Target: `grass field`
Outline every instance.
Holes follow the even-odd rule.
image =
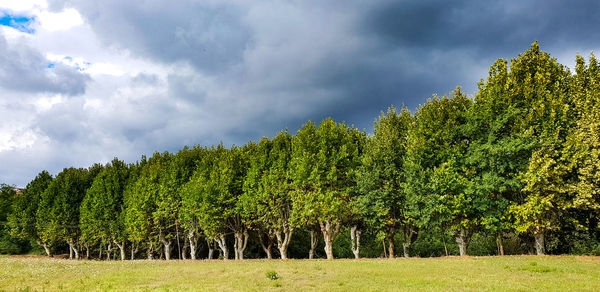
[[[278,260],[216,261],[111,261],[80,261],[19,257],[0,257],[0,290],[14,291],[25,290],[148,290],[169,291],[192,290],[315,290],[338,291],[355,290],[370,291],[393,290],[445,290],[562,291],[568,290],[583,291],[600,291],[600,257],[550,256],[507,256],[503,257],[436,258],[345,260],[296,260],[282,261]],[[275,272],[279,278],[275,280],[267,278],[267,272]]]

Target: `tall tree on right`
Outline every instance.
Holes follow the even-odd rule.
[[[571,198],[568,208],[584,216],[576,220],[578,225],[589,232],[597,231],[600,218],[600,97],[600,65],[592,53],[587,66],[583,57],[577,55],[575,73],[571,85],[571,94],[573,98],[574,107],[576,123],[569,135],[563,153],[563,159],[570,171],[571,176],[568,181],[567,190]]]
[[[534,42],[530,49],[511,60],[509,68],[505,60],[498,60],[491,69],[487,81],[480,83],[477,104],[496,102],[497,106],[492,106],[490,114],[497,117],[489,123],[483,123],[493,132],[488,132],[487,138],[498,141],[490,149],[515,158],[513,162],[502,162],[495,166],[497,173],[488,177],[491,182],[490,193],[505,193],[511,201],[507,214],[512,218],[513,227],[519,232],[529,232],[534,236],[536,253],[545,254],[544,237],[547,231],[557,228],[559,224],[554,224],[558,214],[565,208],[565,179],[568,173],[567,165],[560,160],[565,140],[573,120],[569,117],[572,109],[569,92],[570,73],[568,69],[560,64],[548,54],[540,50],[538,43]],[[519,184],[523,185],[521,191],[514,191]],[[485,148],[486,143],[480,143]]]

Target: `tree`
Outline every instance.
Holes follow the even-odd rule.
[[[298,210],[296,222],[317,222],[322,232],[325,243],[325,252],[328,259],[333,259],[333,242],[339,233],[342,224],[349,214],[351,193],[356,185],[356,175],[355,171],[360,162],[359,158],[361,154],[365,134],[344,124],[338,124],[331,119],[326,119],[318,127],[309,121],[298,132],[293,141],[291,170],[294,186],[293,209]]]
[[[440,97],[434,96],[416,110],[414,126],[409,131],[407,152],[405,164],[407,179],[408,202],[415,207],[411,212],[416,225],[423,228],[439,226],[453,230],[462,256],[466,254],[471,235],[479,223],[480,216],[478,210],[476,194],[470,188],[471,184],[470,171],[465,164],[465,155],[469,141],[464,129],[467,122],[467,113],[471,105],[471,100],[464,95],[459,87],[449,96]]]
[[[118,246],[120,252],[121,260],[125,260],[125,243],[126,237],[124,223],[124,193],[129,174],[128,166],[122,161],[115,158],[96,176],[92,184],[86,193],[81,205],[81,214],[80,221],[83,239],[93,242],[109,243],[111,242]]]
[[[224,228],[220,225],[220,221],[214,220],[212,207],[214,196],[214,183],[211,179],[211,175],[217,163],[226,150],[221,144],[217,147],[213,147],[206,149],[205,154],[198,162],[195,170],[192,176],[183,188],[182,209],[180,216],[183,226],[192,234],[191,249],[195,249],[195,241],[193,241],[194,234],[204,233],[207,238],[207,242],[209,247],[209,253],[208,258],[212,260],[212,242],[217,241],[224,255],[224,259],[228,259],[228,251]]]
[[[154,213],[157,209],[157,200],[161,186],[161,177],[166,171],[171,155],[166,152],[162,154],[156,153],[146,162],[142,160],[139,176],[133,185],[126,190],[124,201],[125,199],[126,210],[124,218],[125,222],[125,229],[131,243],[147,243],[147,255],[148,259],[152,259],[157,240],[159,240],[159,234],[160,230],[157,230]],[[170,253],[169,246],[164,246],[164,251],[165,259],[170,259]]]
[[[185,191],[188,198],[185,208],[197,208],[199,215],[197,219],[199,224],[208,238],[217,242],[223,253],[223,257],[226,261],[229,255],[226,240],[226,231],[234,232],[234,251],[235,259],[243,259],[249,235],[247,223],[242,215],[242,208],[238,201],[243,193],[243,185],[248,165],[247,154],[253,146],[250,144],[240,148],[234,146],[228,150],[221,145],[210,149],[204,159],[200,162],[194,175],[187,185]]]
[[[564,210],[566,200],[563,180],[567,172],[566,164],[560,161],[567,134],[572,122],[570,118],[572,109],[569,92],[570,72],[547,53],[540,51],[537,41],[526,52],[511,60],[510,70],[504,79],[505,86],[509,88],[505,93],[504,97],[511,101],[511,106],[519,109],[519,115],[512,129],[512,134],[523,139],[529,139],[534,142],[531,152],[528,166],[522,174],[523,189],[522,196],[512,203],[509,210],[514,219],[516,231],[534,233],[536,254],[545,254],[544,236],[547,231],[558,226],[552,222],[558,213]]]
[[[166,167],[165,173],[161,176],[159,192],[156,201],[156,209],[153,213],[154,222],[158,232],[158,238],[165,248],[165,254],[169,253],[173,239],[175,239],[179,248],[179,214],[181,207],[181,199],[182,201],[181,189],[193,174],[197,162],[203,153],[203,149],[199,147],[190,148],[186,146],[175,155],[173,155]],[[188,238],[195,248],[198,240],[198,233],[191,233]],[[181,250],[178,251],[179,257],[182,258]],[[196,258],[194,253],[191,258]],[[167,258],[171,257],[166,255]]]
[[[404,107],[399,113],[394,107],[389,107],[386,114],[382,112],[374,124],[374,135],[367,140],[360,170],[358,184],[361,195],[357,197],[356,203],[357,213],[373,227],[384,232],[388,242],[390,258],[394,258],[394,236],[397,230],[403,230],[405,241],[403,246],[405,258],[409,256],[408,248],[417,235],[418,229],[408,211],[413,206],[407,203],[407,192],[403,189],[406,182],[404,167],[404,162],[406,154],[408,131],[413,122],[411,113]]]
[[[282,259],[287,259],[287,250],[296,226],[292,222],[294,211],[291,195],[292,187],[289,171],[289,165],[291,160],[292,144],[292,136],[286,131],[282,131],[271,140],[263,138],[257,146],[250,159],[250,165],[244,185],[244,194],[240,202],[246,218],[255,224],[261,233],[266,235],[267,245],[262,242],[263,237],[259,238],[268,258],[271,258],[269,243],[272,246],[272,237],[276,238],[278,250]]]
[[[65,241],[69,246],[70,254],[70,258],[79,259],[79,248],[81,232],[79,227],[80,215],[79,208],[87,190],[91,183],[89,170],[81,168],[64,168],[50,184],[42,195],[36,215],[38,219],[36,224],[41,240],[46,242],[51,241]]]
[[[8,224],[10,228],[10,232],[11,236],[25,240],[32,240],[42,247],[43,247],[47,255],[51,256],[49,245],[49,242],[43,241],[38,233],[37,222],[38,221],[37,214],[38,205],[42,195],[52,181],[52,176],[46,171],[42,171],[28,184],[22,194],[16,196],[13,205],[13,211],[8,217]]]

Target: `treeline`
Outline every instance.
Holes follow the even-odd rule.
[[[68,245],[71,258],[90,257],[90,249],[101,258],[114,258],[113,250],[118,250],[120,258],[227,258],[243,259],[250,241],[253,256],[288,258],[290,245],[313,257],[321,245],[326,257],[332,259],[336,248],[343,244],[357,258],[361,255],[395,257],[400,242],[404,256],[429,244],[438,245],[441,239],[447,256],[446,236],[451,235],[461,256],[466,255],[474,234],[495,240],[498,254],[504,254],[505,240],[517,245],[512,251],[545,254],[547,245],[555,252],[592,251],[600,247],[600,67],[593,54],[587,61],[577,55],[574,73],[539,48],[536,41],[527,51],[508,62],[501,58],[491,66],[487,79],[480,81],[475,99],[469,98],[458,88],[447,96],[430,98],[412,114],[407,108],[390,108],[376,119],[373,134],[369,135],[353,127],[327,119],[318,124],[308,122],[294,135],[282,130],[275,136],[241,146],[186,147],[176,153],[157,153],[132,165],[116,159],[106,165],[95,165],[87,169],[66,168],[55,177],[44,171],[28,184],[22,195],[13,194],[13,203],[5,218],[6,228],[12,237],[36,242],[50,255],[52,246]],[[342,243],[336,240],[342,231],[347,235]],[[361,250],[361,243],[367,243],[367,251]]]

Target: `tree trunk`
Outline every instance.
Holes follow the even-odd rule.
[[[171,240],[167,240],[163,233],[161,231],[159,234],[159,241],[163,244],[165,260],[170,260],[171,248],[170,250],[171,244]]]
[[[192,260],[196,260],[196,249],[198,241],[198,237],[194,231],[190,231],[188,234],[188,238],[190,250],[190,257]],[[209,246],[209,252],[210,250],[210,243],[207,239],[207,242]]]
[[[278,229],[275,233],[277,240],[277,247],[281,256],[281,259],[288,259],[287,255],[288,247],[294,232],[294,228],[289,227],[285,224],[283,229]],[[312,237],[312,232],[311,235]]]
[[[403,253],[403,256],[406,258],[410,257],[409,250],[411,244],[416,240],[418,233],[417,229],[409,225],[405,225],[403,229],[404,231]]]
[[[387,255],[387,249],[385,243],[385,239],[382,239],[383,250],[383,254],[384,258],[385,258],[389,257]]]
[[[266,245],[263,239],[263,234],[259,230],[258,235],[260,244],[263,250],[266,254],[267,255],[267,259],[272,259],[272,252],[273,240],[272,236],[270,232],[266,234],[266,239],[267,241]]]
[[[89,260],[90,254],[89,249],[90,251],[89,247],[90,246],[86,244],[85,246],[86,250],[86,260]]]
[[[502,233],[500,233],[497,235],[497,239],[498,253],[500,256],[504,256],[504,252],[503,243]]]
[[[178,257],[181,261],[182,257],[182,252],[180,244],[179,234],[178,229],[178,224],[175,224],[176,228],[176,239],[178,250]]]
[[[190,244],[188,239],[187,241],[184,237],[184,244],[183,248],[181,252],[181,258],[184,260],[188,259],[187,258],[188,251]]]
[[[164,250],[165,260],[170,260],[170,256],[171,252],[170,248],[171,242],[165,241],[164,243],[163,241]]]
[[[73,259],[73,247],[71,242],[68,242],[69,248],[69,259]]]
[[[309,251],[309,259],[313,259],[315,250],[317,246],[318,242],[318,238],[316,235],[316,231],[313,229],[310,230],[311,240],[311,247]]]
[[[323,236],[325,244],[324,250],[326,254],[327,260],[334,260],[333,251],[333,242],[339,233],[341,225],[339,221],[334,224],[331,220],[327,220],[323,222],[319,222]]]
[[[51,252],[49,248],[46,243],[43,242],[39,239],[36,240],[36,241],[38,245],[42,246],[44,249],[48,257],[51,257]]]
[[[540,228],[536,228],[536,230],[534,234],[535,242],[535,246],[536,254],[539,255],[545,255],[545,244],[544,231]]]
[[[362,231],[360,229],[359,230],[357,225],[353,225],[350,230],[351,242],[351,248],[353,253],[356,259],[360,258],[359,257],[360,243],[360,239]]]
[[[215,240],[219,246],[219,247],[223,253],[223,260],[228,260],[228,249],[226,243],[226,239],[225,235],[221,235],[216,239]]]
[[[410,243],[406,242],[403,242],[402,247],[403,245],[403,257],[408,258],[410,257],[409,251]]]
[[[148,246],[147,251],[147,259],[149,260],[153,260],[153,245],[151,242]]]
[[[134,260],[135,259],[135,255],[137,251],[137,244],[133,243],[132,242],[131,253],[131,260]]]
[[[76,260],[79,260],[79,251],[76,245],[74,244],[72,244],[71,249],[73,250],[75,257]]]
[[[124,241],[121,243],[119,243],[116,239],[112,241],[119,247],[121,259],[122,261],[126,260],[125,247],[125,241]]]
[[[111,261],[109,260],[111,260],[112,244],[109,242],[107,246],[107,260]]]
[[[244,258],[243,254],[245,249],[247,245],[248,238],[249,236],[247,230],[243,230],[245,231],[238,231],[234,232],[234,237],[235,241],[234,243],[235,255],[235,259],[238,260],[243,260]]]
[[[470,237],[465,227],[461,227],[459,232],[457,233],[456,234],[455,239],[459,246],[459,252],[460,256],[467,256],[467,251],[469,243]]]
[[[208,248],[208,258],[209,260],[213,259],[213,256],[215,248],[214,244],[216,242],[213,240],[206,239],[207,244]]]
[[[395,229],[390,228],[387,235],[388,245],[388,255],[389,259],[394,259],[395,257],[395,244],[394,239],[395,233]]]

